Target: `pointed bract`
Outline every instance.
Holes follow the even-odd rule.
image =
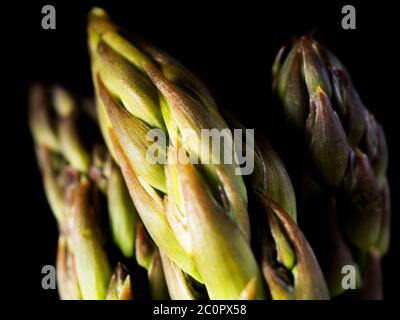
[[[131,284],[131,278],[125,266],[120,263],[118,263],[116,268],[113,274],[112,274],[110,282],[107,293],[107,300],[133,300],[133,294]]]
[[[263,273],[269,287],[271,296],[275,299],[298,299],[302,300],[325,299],[329,299],[329,293],[323,276],[315,256],[310,246],[302,233],[298,227],[288,215],[277,205],[273,201],[260,194],[259,198],[265,209],[269,224],[272,228],[272,236],[276,244],[282,243],[284,246],[280,245],[276,249],[278,256],[274,257],[274,250],[264,234],[263,247]],[[276,266],[276,262],[280,262],[284,266],[286,265],[287,271],[283,274]],[[289,278],[284,274],[288,273],[291,274]],[[289,259],[282,256],[288,254]],[[273,259],[277,259],[275,263]],[[290,242],[290,247],[287,246]]]
[[[163,266],[161,261],[160,254],[158,249],[156,249],[153,256],[150,264],[148,270],[148,276],[150,291],[150,296],[152,300],[165,300],[169,299],[168,289],[167,286],[164,274]]]
[[[238,227],[216,202],[211,195],[204,182],[191,163],[185,164],[178,163],[179,178],[185,191],[184,196],[185,210],[187,218],[192,246],[192,256],[203,279],[208,293],[211,299],[238,299],[250,279],[255,278],[257,282],[256,288],[255,299],[262,299],[264,295],[260,272],[248,242]]]
[[[310,155],[316,170],[323,180],[323,182],[329,186],[338,187],[341,183],[347,169],[349,157],[350,149],[345,133],[338,117],[332,108],[329,100],[322,88],[318,87],[315,94],[310,99],[310,114],[307,119],[307,124],[306,131],[308,138],[308,143]]]
[[[90,203],[90,184],[85,178],[81,178],[80,181],[69,186],[68,210],[70,210],[70,215],[72,223],[71,234],[71,239],[72,249],[75,259],[76,272],[83,299],[87,300],[100,299],[105,299],[111,275],[111,270],[107,256],[101,244],[101,240],[98,237],[97,228],[95,219],[94,208]]]

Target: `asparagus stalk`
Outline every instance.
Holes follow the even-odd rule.
[[[273,67],[273,79],[274,89],[281,103],[292,138],[300,142],[306,155],[304,159],[306,175],[310,175],[322,191],[333,194],[339,207],[337,218],[330,220],[330,225],[336,224],[340,231],[332,233],[332,241],[341,241],[334,246],[348,252],[346,260],[356,260],[355,254],[369,255],[372,250],[381,257],[387,249],[389,234],[388,186],[386,180],[388,154],[385,136],[382,127],[364,105],[350,78],[348,71],[333,53],[309,36],[303,36],[295,42],[287,54],[284,48],[279,52]],[[341,294],[339,279],[328,279],[332,295]],[[330,277],[339,274],[340,270],[332,270],[332,264],[329,271],[325,270],[326,277]],[[380,239],[385,239],[380,247]]]

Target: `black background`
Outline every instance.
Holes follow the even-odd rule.
[[[101,6],[108,10],[115,21],[163,49],[187,66],[204,80],[215,94],[219,105],[235,110],[249,127],[267,128],[269,120],[263,113],[272,104],[270,70],[276,51],[293,37],[315,30],[315,37],[334,51],[348,68],[364,102],[384,126],[390,150],[389,174],[392,193],[393,231],[398,227],[398,177],[397,132],[398,84],[398,52],[395,43],[398,39],[394,8],[384,2],[314,2],[295,2],[277,1],[272,4],[252,1],[225,2],[187,1],[183,2],[123,1],[83,1],[78,2],[43,1],[15,2],[1,13],[6,24],[0,39],[2,52],[7,55],[2,60],[2,70],[12,71],[2,73],[7,86],[2,86],[3,96],[10,99],[2,99],[3,118],[1,124],[3,134],[2,169],[7,179],[3,186],[3,198],[7,208],[3,213],[3,235],[7,235],[5,243],[11,255],[7,279],[17,291],[16,297],[34,299],[56,299],[56,293],[41,289],[41,269],[43,265],[54,264],[57,232],[55,222],[46,202],[34,157],[32,143],[28,129],[26,111],[28,86],[33,81],[57,82],[81,94],[89,95],[92,91],[86,42],[86,14],[93,5]],[[386,299],[395,299],[395,256],[398,249],[398,234],[393,232],[391,251],[383,260]],[[341,9],[344,4],[354,4],[357,11],[357,30],[343,30],[341,26]],[[41,25],[41,7],[46,4],[54,4],[57,14],[56,30],[42,30]]]

